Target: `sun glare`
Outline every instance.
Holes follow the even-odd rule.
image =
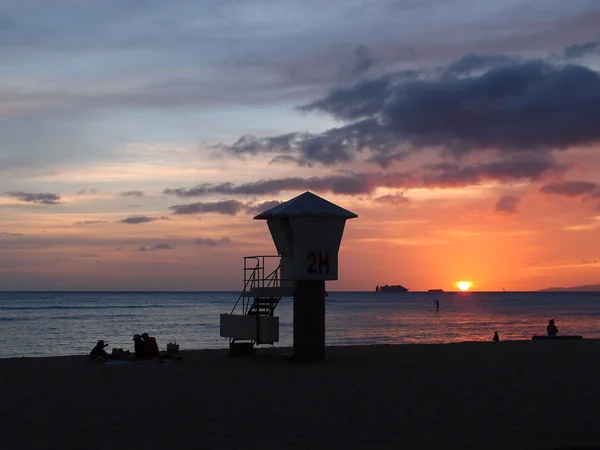
[[[456,283],[456,285],[461,291],[465,291],[469,289],[472,285],[472,282],[468,281],[460,281]]]

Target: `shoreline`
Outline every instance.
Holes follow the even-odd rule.
[[[411,343],[377,344],[360,344],[338,345],[325,346],[326,353],[331,350],[352,348],[363,349],[391,348],[400,347],[448,347],[468,345],[489,345],[500,346],[504,344],[526,343],[531,342],[535,345],[540,345],[538,341],[533,341],[530,339],[511,339],[494,342],[490,339],[489,341],[468,341],[437,343]],[[89,361],[88,354],[73,354],[69,355],[24,356],[0,357],[0,361],[21,360],[74,359],[79,359],[84,358]],[[261,356],[261,354],[274,354],[279,353],[289,355],[293,354],[293,348],[289,346],[281,347],[274,347],[255,347],[255,353],[253,356]],[[178,355],[210,353],[222,353],[226,356],[230,348],[204,348],[200,349],[188,349],[180,350]],[[600,342],[600,338],[585,338],[577,341],[579,342],[583,341],[590,342]],[[551,338],[541,342],[554,342]],[[564,342],[564,340],[558,340],[557,341]]]
[[[411,343],[377,344],[367,344],[329,345],[325,347],[326,352],[337,349],[356,348],[364,349],[375,348],[402,347],[427,347],[473,345],[499,345],[513,343],[519,343],[532,342],[532,339],[514,339],[502,340],[496,343],[491,340],[487,341],[468,341],[437,343]],[[0,357],[0,362],[12,360],[36,360],[51,359],[55,358],[59,359],[88,358],[88,354],[71,354],[69,355],[22,356]],[[281,347],[274,347],[255,347],[255,356],[259,356],[262,354],[280,353],[290,355],[293,353],[293,348],[289,346]],[[219,352],[227,355],[229,348],[203,348],[201,349],[187,349],[181,350],[177,355],[211,353]],[[579,341],[596,341],[600,342],[600,338],[585,338]],[[553,341],[550,339],[543,342]]]

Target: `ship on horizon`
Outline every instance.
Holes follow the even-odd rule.
[[[376,286],[376,292],[407,292],[409,289],[401,285],[386,285],[388,284],[381,286]]]

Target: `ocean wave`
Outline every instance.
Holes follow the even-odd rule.
[[[34,311],[38,310],[42,311],[55,310],[97,310],[120,309],[158,309],[175,308],[179,309],[188,308],[191,306],[169,305],[162,305],[155,304],[151,305],[98,305],[88,306],[80,305],[82,306],[71,305],[67,306],[63,305],[30,306],[0,306],[0,311]]]

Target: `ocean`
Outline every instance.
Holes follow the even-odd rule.
[[[353,292],[331,292],[326,304],[326,345],[400,344],[404,343],[419,344],[491,340],[497,330],[501,340],[529,340],[533,334],[544,334],[549,319],[553,318],[561,334],[579,334],[587,338],[600,338],[600,293],[562,292],[453,292],[435,293],[419,292],[397,293]],[[99,338],[110,344],[108,350],[114,347],[133,350],[132,334],[147,332],[156,338],[162,351],[168,342],[177,342],[182,350],[228,348],[228,339],[219,337],[219,313],[229,312],[238,298],[239,292],[0,292],[0,358],[25,356],[30,357],[88,354]],[[280,340],[276,347],[292,346],[293,317],[292,298],[283,298],[275,313],[280,319]],[[440,301],[440,312],[433,311],[433,301]]]

